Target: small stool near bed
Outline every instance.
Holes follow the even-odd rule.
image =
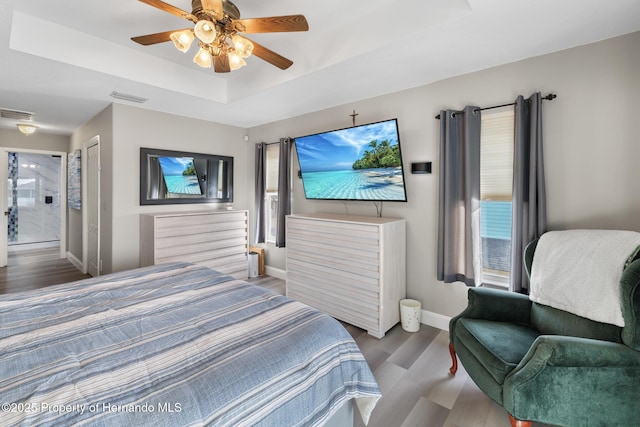
[[[637,426],[640,418],[640,239],[640,233],[627,231],[591,230],[570,230],[545,233],[541,238],[530,243],[525,252],[525,265],[531,280],[531,296],[484,288],[471,288],[468,293],[469,303],[466,309],[450,321],[450,348],[453,364],[450,373],[455,374],[458,357],[469,375],[484,393],[508,412],[512,426],[525,427],[537,422],[561,426]]]

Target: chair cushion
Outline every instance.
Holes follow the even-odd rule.
[[[598,322],[564,311],[536,303],[532,303],[530,324],[543,335],[560,335],[587,338],[622,343],[621,334],[622,328],[615,325]]]
[[[529,350],[534,340],[541,334],[531,327],[526,325],[475,319],[461,318],[456,325],[456,336],[471,352],[498,384],[502,385],[506,376],[515,368]],[[468,373],[473,379],[473,372]]]

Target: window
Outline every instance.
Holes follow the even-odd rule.
[[[279,153],[279,144],[267,144],[265,174],[265,242],[275,243],[277,230],[277,216],[278,194]]]
[[[481,205],[480,213],[482,254],[483,283],[496,285],[508,285],[510,268],[512,195],[514,138],[514,109],[506,111],[483,113],[481,124]]]

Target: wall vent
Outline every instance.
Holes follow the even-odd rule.
[[[113,91],[110,95],[111,97],[122,100],[138,103],[143,103],[147,101],[149,100],[146,98],[139,97],[134,95],[126,94],[121,92]]]
[[[0,108],[0,117],[10,119],[26,121],[33,121],[34,113],[30,112],[21,111],[8,109]]]

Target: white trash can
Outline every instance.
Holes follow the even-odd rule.
[[[419,301],[411,299],[401,299],[400,302],[400,309],[401,325],[404,330],[408,332],[416,332],[420,330],[421,318],[421,304]]]
[[[259,263],[259,258],[258,253],[254,252],[249,252],[248,255],[248,277],[252,278],[257,277],[258,277]]]

